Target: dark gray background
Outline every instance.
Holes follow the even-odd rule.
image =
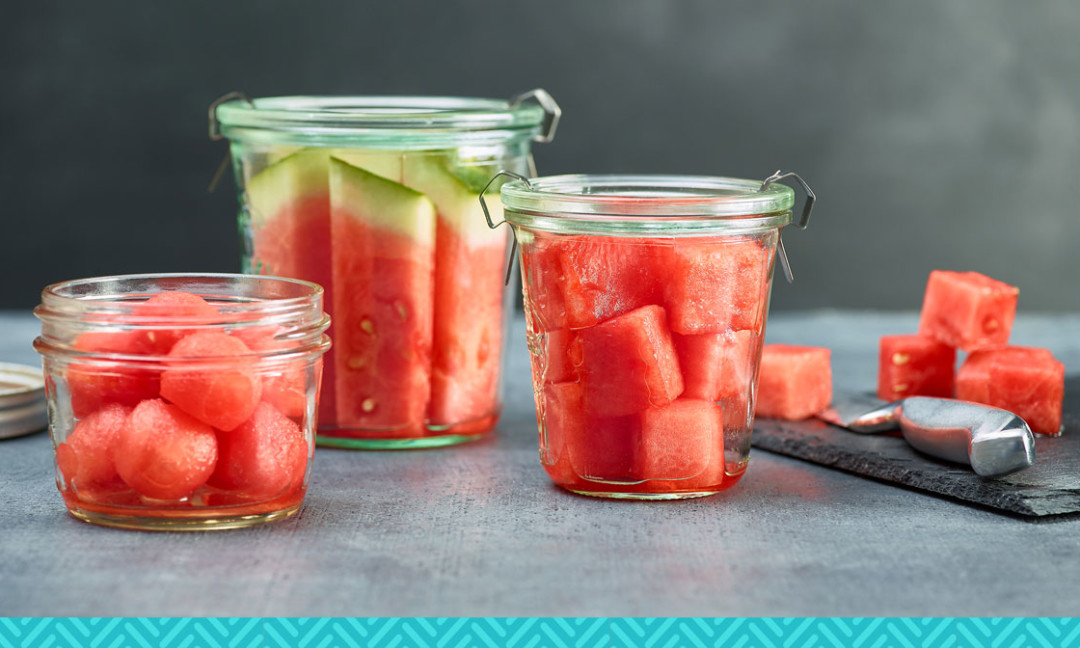
[[[540,172],[684,172],[762,178],[777,167],[799,171],[817,190],[821,203],[809,230],[786,235],[798,283],[774,290],[774,309],[834,307],[917,308],[930,268],[975,269],[1020,286],[1022,310],[1077,310],[1073,251],[1080,235],[1075,196],[1080,166],[1080,4],[983,2],[694,2],[637,0],[504,2],[272,2],[92,3],[22,2],[7,6],[0,21],[0,185],[4,230],[0,237],[0,307],[32,307],[42,286],[51,281],[107,273],[238,269],[234,188],[228,179],[212,196],[205,188],[227,147],[206,139],[206,107],[215,97],[238,88],[253,96],[288,94],[441,94],[505,97],[533,87],[547,88],[566,112],[556,142],[536,149]]]

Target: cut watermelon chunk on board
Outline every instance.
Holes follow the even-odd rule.
[[[581,380],[584,390],[585,406],[590,415],[597,417],[616,417],[637,414],[651,407],[663,407],[683,393],[684,386],[677,355],[671,335],[667,328],[667,318],[663,307],[648,305],[613,318],[601,324],[578,331],[582,351]]]
[[[406,154],[403,163],[403,184],[427,196],[436,207],[433,352],[431,366],[431,390],[427,419],[431,426],[445,426],[477,420],[495,414],[498,409],[498,392],[504,315],[503,271],[506,258],[507,232],[489,228],[476,192],[451,171],[447,157],[439,154]],[[501,211],[497,192],[489,192],[486,199],[493,214]]]
[[[760,333],[763,329],[768,300],[768,291],[773,255],[771,245],[765,245],[757,238],[727,236],[705,241],[699,238],[675,239],[672,247],[654,261],[658,275],[665,278],[665,302],[672,331],[683,335],[716,334],[732,330],[747,330]]]
[[[832,399],[831,352],[828,348],[774,344],[763,346],[760,363],[758,390],[755,405],[755,415],[764,417],[788,420],[803,420],[828,407]]]
[[[956,398],[981,403],[1011,411],[1025,420],[1035,433],[1052,436],[1060,435],[1064,388],[1064,365],[1055,359],[1050,351],[1041,348],[1009,346],[1000,348],[980,350],[972,353],[965,360],[956,376]]]
[[[1015,316],[1019,289],[976,272],[958,272],[934,270],[929,277],[920,318],[919,334],[933,336],[943,343],[967,351],[1007,344]]]
[[[724,426],[721,406],[709,401],[680,398],[662,408],[651,408],[642,413],[641,439],[635,462],[635,476],[644,480],[685,480],[694,479],[708,485],[720,485],[724,476],[723,432]],[[712,474],[705,478],[706,470]]]
[[[336,422],[339,427],[379,429],[386,435],[415,436],[425,417],[431,389],[436,211],[430,199],[419,192],[334,158],[330,163],[333,278],[334,290]]]
[[[880,338],[879,349],[878,398],[890,402],[911,396],[922,396],[951,398],[954,391],[954,378],[956,362],[956,349],[932,337],[921,335],[889,335]]]

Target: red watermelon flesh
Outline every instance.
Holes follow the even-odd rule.
[[[267,402],[258,405],[251,418],[229,433],[218,434],[218,458],[215,469],[208,482],[213,487],[235,491],[246,498],[261,499],[279,496],[302,485],[308,462],[308,446],[300,426]]]
[[[1054,361],[1052,353],[1046,349],[1020,346],[1005,346],[974,351],[967,356],[956,374],[955,381],[955,395],[958,399],[985,404],[989,404],[989,388],[991,367],[995,360],[1003,364],[1047,364]]]
[[[653,269],[652,258],[665,246],[649,240],[629,238],[588,236],[584,237],[565,237],[559,240],[562,295],[566,310],[567,324],[570,328],[590,327],[648,304],[661,304],[661,283]]]
[[[117,403],[132,407],[145,399],[157,397],[161,383],[157,370],[132,366],[110,367],[87,363],[73,363],[68,367],[66,374],[73,414],[78,419],[89,415],[108,403]],[[73,343],[74,348],[83,351],[97,353],[111,353],[125,355],[139,355],[149,353],[145,343],[145,338],[136,331],[90,332],[80,334]]]
[[[115,464],[115,454],[121,431],[126,423],[132,408],[114,403],[105,406],[80,420],[66,440],[57,449],[58,464],[67,484],[80,492],[97,489],[115,490],[124,488],[124,483],[117,472]]]
[[[252,415],[262,395],[262,379],[251,365],[251,359],[242,359],[251,352],[240,339],[219,331],[204,331],[186,336],[174,345],[169,354],[169,359],[181,361],[172,363],[161,375],[161,395],[189,415],[202,422],[223,431],[233,430]],[[183,360],[198,358],[213,359],[211,364],[185,364]]]
[[[682,394],[684,386],[677,355],[671,335],[667,328],[665,310],[660,306],[648,305],[611,319],[601,324],[578,332],[582,350],[581,381],[584,388],[584,400],[587,411],[594,417],[616,417],[640,413],[650,407],[663,407]]]
[[[641,481],[634,476],[634,458],[639,439],[640,424],[635,416],[611,418],[598,418],[590,416],[584,406],[584,391],[580,383],[558,383],[545,386],[544,392],[544,432],[549,450],[547,459],[554,468],[549,468],[549,473],[557,483],[569,484],[574,482],[576,477],[597,481],[629,482]]]
[[[435,208],[429,199],[416,191],[338,160],[331,160],[331,177],[333,236],[334,311],[335,323],[336,422],[339,427],[378,430],[381,436],[416,436],[424,421],[430,396],[433,328]]]
[[[1010,411],[1024,419],[1035,433],[1050,436],[1061,435],[1061,428],[1064,387],[1064,366],[1060,361],[1052,360],[1032,364],[1003,361],[999,358],[991,362],[987,399],[989,405]]]
[[[635,476],[645,480],[683,480],[699,477],[712,467],[712,484],[717,485],[722,481],[724,473],[723,442],[724,423],[721,406],[709,401],[680,398],[661,408],[650,408],[642,414],[641,441],[637,451]]]
[[[932,337],[920,335],[890,335],[881,337],[879,347],[878,398],[890,402],[911,396],[923,396],[951,398],[953,394],[956,357],[955,348],[942,343]]]
[[[272,405],[286,416],[296,419],[302,418],[306,411],[308,374],[306,361],[295,361],[287,365],[260,370],[262,385],[262,400]],[[290,348],[291,343],[277,338],[281,331],[279,326],[255,326],[235,329],[229,333],[244,342],[251,351],[270,351]],[[321,358],[316,362],[321,365]]]
[[[204,484],[213,472],[217,459],[217,442],[213,429],[188,415],[178,408],[160,399],[151,399],[141,403],[132,411],[120,433],[115,452],[117,471],[125,483],[146,497],[163,500],[177,500],[190,496]]]
[[[801,420],[809,417],[825,408],[831,403],[832,395],[831,353],[827,348],[773,344],[764,346],[761,355],[755,412],[757,416],[790,420]]]
[[[1054,436],[1060,434],[1064,387],[1064,365],[1055,359],[1050,351],[1040,348],[1008,346],[975,351],[966,358],[956,376],[956,398],[985,404],[1013,412],[1025,420],[1035,433]]]
[[[945,344],[968,351],[1007,344],[1015,316],[1019,291],[1016,287],[975,272],[958,272],[935,270],[930,273],[920,319],[919,334],[934,337]]]
[[[192,323],[196,324],[209,323],[218,320],[220,316],[218,309],[200,296],[183,291],[168,291],[156,294],[132,309],[132,315],[140,320],[142,325],[157,322],[168,324]],[[166,356],[176,342],[196,329],[172,328],[155,328],[138,332],[146,353]]]
[[[449,426],[481,419],[497,412],[504,314],[503,270],[506,259],[507,232],[488,227],[476,192],[451,171],[448,156],[432,154],[406,154],[402,164],[402,183],[428,197],[436,208],[433,346],[431,362],[431,391],[427,417],[428,425]],[[489,206],[497,213],[501,211],[496,193],[488,195]]]
[[[658,258],[656,271],[665,278],[665,305],[668,311],[672,331],[684,335],[724,333],[729,330],[748,330],[760,333],[763,328],[768,299],[768,289],[772,266],[772,249],[755,238],[720,237],[706,242],[699,239],[676,239],[667,254]]]
[[[539,330],[560,330],[568,327],[561,266],[560,261],[559,239],[555,237],[547,237],[537,234],[531,243],[521,245],[521,265],[523,277],[524,307],[529,321]]]
[[[681,398],[711,401],[729,400],[741,398],[745,401],[749,395],[752,372],[752,355],[755,336],[751,331],[731,331],[722,334],[672,335],[679,355],[679,364],[682,369],[685,388]]]
[[[580,341],[575,331],[568,329],[559,329],[546,332],[543,337],[544,341],[544,363],[542,369],[543,374],[542,378],[545,383],[573,382],[577,380],[582,360],[582,351]]]
[[[319,149],[304,149],[271,165],[253,177],[248,183],[245,191],[252,225],[252,246],[249,272],[297,278],[320,284],[324,289],[324,307],[335,324],[331,256],[330,200],[328,172],[329,152]],[[320,396],[319,425],[332,425],[336,414],[334,382],[335,349],[331,348],[326,356],[323,378],[324,387]],[[333,323],[329,334],[334,337],[337,331]]]

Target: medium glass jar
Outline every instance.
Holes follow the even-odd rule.
[[[135,529],[192,530],[243,527],[288,516],[299,510],[305,493],[312,454],[322,356],[330,345],[320,286],[298,280],[240,275],[180,275],[158,274],[81,279],[47,286],[35,311],[43,329],[33,345],[43,357],[50,432],[56,453],[57,484],[70,514],[79,519],[101,525]]]
[[[442,446],[479,438],[495,426],[501,411],[501,365],[508,304],[500,273],[507,256],[507,233],[488,229],[476,196],[499,168],[531,173],[530,144],[551,139],[559,109],[545,92],[537,90],[511,102],[481,99],[404,97],[287,97],[225,100],[212,109],[212,133],[229,138],[240,203],[239,219],[245,272],[295,277],[324,285],[334,347],[327,357],[317,440],[322,445],[373,449]]]
[[[555,484],[579,494],[616,498],[675,499],[710,495],[735,485],[748,465],[756,380],[780,229],[791,222],[793,191],[788,186],[725,178],[678,176],[614,176],[574,175],[510,181],[500,189],[505,218],[512,226],[519,245],[527,331],[539,428],[541,462]]]

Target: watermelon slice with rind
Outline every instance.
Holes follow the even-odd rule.
[[[333,278],[334,290],[336,422],[342,428],[378,429],[386,436],[415,436],[425,417],[430,395],[434,284],[436,210],[430,199],[420,192],[334,158],[330,163]]]

